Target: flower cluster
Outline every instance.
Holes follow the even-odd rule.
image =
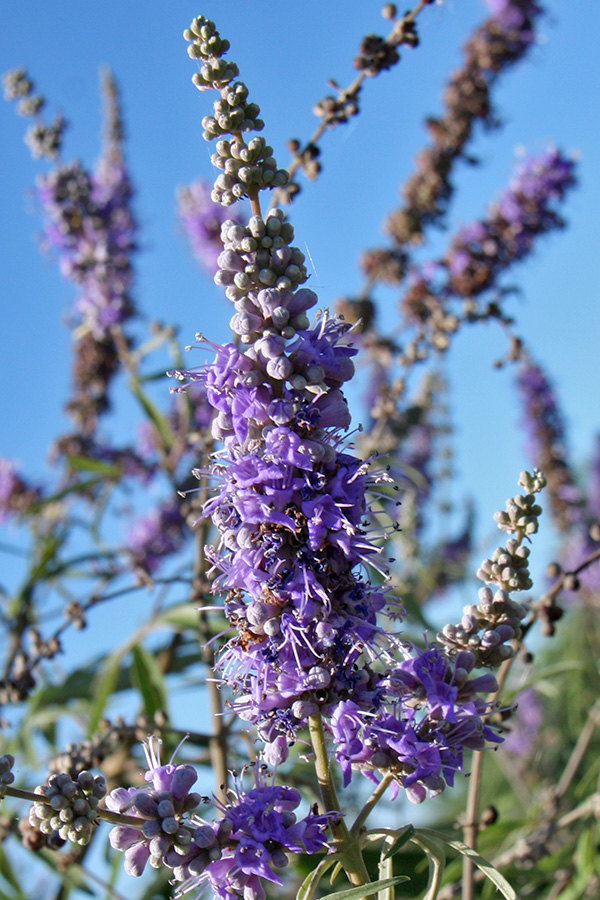
[[[80,293],[75,305],[75,312],[84,332],[90,332],[97,341],[105,338],[112,325],[122,323],[134,313],[130,292],[133,276],[130,257],[135,249],[136,225],[131,212],[132,187],[123,161],[121,128],[115,85],[109,75],[104,79],[108,106],[108,130],[105,150],[94,172],[88,172],[78,161],[60,165],[38,179],[38,195],[45,218],[45,238],[47,245],[57,252],[62,275],[79,286]]]
[[[189,385],[201,382],[216,413],[211,435],[223,444],[209,469],[196,474],[215,480],[213,494],[202,509],[220,531],[219,545],[206,551],[218,573],[213,590],[226,592],[225,613],[236,632],[217,657],[223,682],[234,690],[233,710],[245,721],[255,725],[270,763],[280,763],[297,734],[314,717],[320,717],[345,761],[347,777],[353,766],[371,775],[375,769],[388,772],[418,800],[441,789],[462,765],[462,749],[495,738],[482,719],[487,707],[475,692],[489,689],[489,680],[468,680],[476,658],[465,654],[458,665],[436,644],[423,653],[409,653],[396,635],[383,629],[377,615],[385,609],[399,619],[403,609],[382,584],[388,576],[381,540],[387,531],[370,520],[369,495],[393,487],[388,472],[352,455],[345,443],[350,416],[342,388],[354,373],[353,325],[320,311],[310,323],[307,312],[318,303],[315,293],[299,286],[306,277],[288,245],[294,235],[281,210],[274,209],[264,218],[255,212],[247,229],[227,223],[223,227],[226,243],[217,278],[236,307],[230,323],[238,344],[214,345],[198,334],[197,342],[215,351],[214,361],[198,369],[172,373]],[[204,58],[202,39],[218,40],[212,23],[196,22],[187,36]],[[434,666],[438,674],[398,689],[404,669]],[[202,87],[216,86],[223,97],[221,70],[227,65],[219,56],[219,65],[201,70]],[[342,722],[349,715],[357,725],[353,740],[342,742]],[[388,740],[394,723],[405,738],[402,746]],[[441,690],[447,698],[443,718],[436,698]],[[439,724],[444,717],[456,727]]]
[[[106,107],[105,147],[95,170],[90,172],[77,160],[67,164],[60,159],[65,123],[60,118],[51,126],[44,125],[40,113],[45,101],[31,96],[33,85],[23,70],[16,70],[4,77],[6,96],[11,99],[19,97],[32,101],[23,113],[37,118],[27,137],[35,157],[41,156],[59,162],[37,180],[37,193],[44,221],[44,245],[55,253],[61,272],[65,278],[77,285],[78,296],[73,309],[75,347],[73,377],[75,392],[66,408],[84,434],[90,435],[96,427],[97,417],[109,408],[108,386],[118,367],[119,355],[112,331],[136,314],[130,294],[133,280],[132,256],[136,248],[135,237],[137,226],[131,210],[133,191],[122,152],[123,134],[117,88],[109,71],[104,72],[102,83]]]
[[[548,483],[548,492],[551,511],[562,529],[581,521],[584,500],[577,486],[568,461],[565,428],[562,415],[555,392],[545,372],[538,364],[526,359],[521,366],[518,376],[518,386],[522,399],[525,425],[529,436],[529,454],[533,461],[543,471]]]
[[[569,462],[565,422],[558,398],[548,376],[541,366],[525,358],[518,374],[518,385],[523,404],[524,422],[528,437],[528,451],[533,461],[543,469],[548,481],[550,508],[558,526],[566,537],[560,556],[560,566],[565,573],[572,573],[585,563],[588,558],[598,551],[600,512],[600,438],[596,442],[591,461],[585,494],[580,490]],[[569,579],[567,590],[582,588],[589,594],[596,594],[600,588],[600,567],[595,564],[586,566],[581,572]]]
[[[499,272],[531,251],[534,241],[539,235],[563,226],[564,222],[554,208],[556,201],[562,199],[566,191],[575,184],[574,170],[575,162],[556,149],[550,148],[541,155],[528,158],[517,169],[517,173],[502,196],[490,208],[486,219],[466,226],[459,231],[448,251],[445,262],[448,273],[448,284],[452,293],[464,297],[474,297],[490,286]]]
[[[532,585],[529,569],[529,549],[525,543],[538,529],[538,520],[542,511],[535,496],[545,487],[546,479],[537,468],[533,475],[522,471],[519,482],[526,492],[508,500],[504,511],[498,511],[494,516],[499,529],[510,535],[504,547],[497,547],[489,558],[483,561],[477,573],[478,578],[487,585],[479,590],[479,603],[465,606],[460,624],[455,625],[447,624],[438,635],[438,639],[452,656],[466,649],[474,654],[478,665],[497,666],[514,655],[516,649],[512,643],[520,638],[522,621],[527,613],[527,608],[511,598],[510,593],[528,590]]]
[[[417,170],[403,187],[404,205],[387,219],[386,229],[398,246],[390,250],[370,252],[364,256],[363,265],[367,274],[378,280],[401,280],[405,269],[404,252],[408,244],[421,240],[424,227],[442,215],[453,192],[451,177],[454,162],[462,157],[477,120],[491,127],[496,122],[491,100],[493,86],[501,73],[524,56],[534,40],[534,25],[542,11],[541,6],[531,0],[489,0],[492,16],[477,29],[464,48],[464,64],[453,73],[444,93],[445,110],[441,116],[427,120],[432,143],[417,156]]]
[[[149,767],[145,776],[147,787],[116,788],[106,797],[106,808],[114,813],[128,816],[128,824],[119,824],[110,832],[110,842],[114,849],[125,852],[125,870],[130,875],[140,877],[147,863],[156,868],[165,866],[172,870],[174,881],[181,883],[175,895],[179,897],[197,887],[211,887],[217,897],[227,900],[236,900],[241,896],[263,900],[265,893],[261,883],[262,878],[279,885],[284,884],[275,870],[288,866],[287,852],[311,854],[328,848],[324,833],[333,813],[319,815],[312,811],[300,820],[295,812],[302,799],[298,789],[273,785],[264,767],[256,767],[253,787],[245,792],[240,778],[225,800],[215,799],[213,805],[220,815],[210,823],[194,813],[203,798],[191,790],[197,779],[196,769],[190,765],[160,764],[157,741],[151,738],[144,746]]]
[[[492,317],[506,321],[498,302],[482,304],[479,298],[492,288],[497,286],[498,278],[513,264],[531,252],[538,237],[565,224],[555,208],[575,182],[575,161],[554,148],[542,154],[527,158],[518,168],[506,191],[489,207],[486,218],[465,225],[456,234],[442,260],[411,268],[408,287],[400,301],[406,324],[418,326],[430,345],[441,351],[448,347],[450,335],[457,331],[461,323],[459,316],[450,306],[450,301],[463,297],[464,317],[467,321]],[[416,358],[426,350],[418,346],[413,352]]]
[[[127,547],[132,556],[136,566],[150,574],[154,573],[158,568],[162,559],[180,550],[185,540],[185,519],[181,511],[181,502],[176,499],[169,499],[148,513],[137,519],[129,531],[127,537]]]
[[[236,900],[241,896],[255,900],[264,900],[266,895],[261,879],[280,886],[284,884],[277,871],[288,866],[288,853],[313,854],[330,848],[324,833],[332,817],[337,819],[338,813],[317,814],[314,810],[299,820],[295,811],[302,800],[300,792],[295,787],[273,785],[261,768],[255,769],[255,786],[245,792],[239,782],[228,793],[228,802],[214,801],[222,817],[210,823],[197,817],[195,821],[196,826],[190,851],[174,868],[175,879],[182,882],[176,898],[197,887],[209,887],[220,900]]]
[[[159,867],[165,863],[165,858],[174,854],[176,860],[183,859],[190,850],[192,833],[185,816],[200,804],[201,796],[190,790],[197,779],[197,771],[190,765],[159,764],[159,743],[151,738],[144,747],[149,767],[144,779],[150,783],[144,787],[116,788],[106,796],[106,809],[140,819],[138,824],[117,825],[110,833],[110,843],[115,849],[125,852],[125,871],[134,877],[141,875],[148,861],[153,867]]]
[[[89,843],[94,828],[98,823],[98,804],[106,793],[106,785],[103,776],[95,776],[88,771],[81,771],[75,780],[65,773],[51,775],[47,783],[36,788],[36,793],[45,798],[32,806],[29,816],[30,825],[44,834],[57,834],[60,838],[82,845]]]
[[[211,187],[203,180],[196,180],[189,185],[179,188],[177,194],[177,205],[178,217],[195,258],[210,275],[214,276],[218,268],[218,258],[224,249],[221,237],[221,227],[226,218],[232,220],[231,214],[226,214],[220,204],[214,202],[211,197]],[[241,220],[233,219],[236,224],[241,224]]]
[[[394,774],[393,797],[398,793],[398,784],[402,785],[410,801],[418,803],[441,792],[447,783],[452,786],[455,772],[462,770],[464,749],[482,749],[487,743],[501,740],[483,718],[488,710],[485,702],[478,696],[478,692],[491,692],[497,689],[496,679],[490,673],[470,680],[469,675],[476,662],[475,654],[466,651],[460,652],[452,662],[440,647],[434,645],[423,652],[406,647],[404,660],[393,667],[379,685],[381,707],[368,713],[351,700],[338,703],[331,724],[337,758],[340,763],[346,785],[351,780],[351,767],[358,767],[377,783],[374,770]]]
[[[7,459],[0,458],[0,522],[13,516],[26,514],[41,496],[41,489],[28,484],[18,473],[17,466]]]

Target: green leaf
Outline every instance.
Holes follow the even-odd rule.
[[[321,878],[334,863],[336,861],[335,856],[330,856],[322,859],[314,870],[309,873],[303,881],[298,890],[296,896],[296,900],[311,900]]]
[[[389,849],[394,842],[394,838],[388,835],[384,840],[382,847],[380,859],[378,866],[378,872],[380,880],[390,880],[393,876],[393,861],[391,849]],[[395,890],[392,887],[379,891],[378,900],[394,900]]]
[[[429,871],[429,875],[427,887],[423,900],[435,900],[440,889],[445,867],[445,856],[443,845],[436,839],[423,836],[420,829],[409,839],[424,851],[428,859]]]
[[[104,715],[107,703],[109,699],[113,694],[119,678],[122,656],[122,652],[120,651],[107,656],[105,664],[93,685],[93,692],[92,701],[90,707],[89,728],[89,732],[92,733],[98,728],[100,722]]]
[[[320,900],[359,900],[359,898],[367,897],[385,890],[397,884],[410,880],[407,876],[402,875],[369,883],[365,885],[350,888],[326,895]]]
[[[199,611],[188,600],[187,602],[169,607],[159,614],[156,620],[157,627],[166,624],[172,625],[181,630],[189,630],[197,632],[199,623]]]
[[[25,896],[14,873],[9,860],[5,854],[2,845],[0,845],[0,875],[15,891],[18,897],[20,898]]]
[[[142,697],[144,705],[144,711],[150,720],[158,710],[167,711],[167,694],[164,676],[155,659],[140,643],[132,647],[132,666],[131,670],[132,682],[138,689]]]
[[[384,846],[388,846],[385,856],[382,857],[382,862],[397,853],[410,839],[415,834],[415,830],[414,826],[410,824],[394,831],[393,835],[389,835],[384,842]],[[387,838],[393,838],[390,840]]]
[[[458,840],[450,839],[441,832],[432,829],[425,828],[416,830],[417,837],[431,838],[445,844],[458,852],[462,855],[471,859],[474,863],[504,896],[508,900],[517,900],[517,895],[509,883],[492,865],[492,864],[474,850]]]
[[[109,478],[117,479],[121,477],[123,473],[119,467],[115,465],[101,460],[88,457],[81,455],[67,455],[67,461],[72,470],[95,472]]]
[[[169,451],[172,447],[174,442],[174,437],[173,432],[166,417],[160,412],[158,408],[141,389],[140,384],[134,381],[131,384],[132,391],[147,415],[153,423],[161,437],[165,446]]]

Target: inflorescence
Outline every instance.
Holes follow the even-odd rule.
[[[279,209],[262,218],[256,198],[263,187],[255,182],[254,214],[247,229],[224,223],[225,248],[216,277],[237,309],[230,323],[238,342],[217,346],[198,334],[197,344],[214,350],[214,361],[196,369],[171,373],[180,380],[205,385],[209,402],[216,411],[211,434],[223,444],[209,469],[196,474],[214,482],[213,496],[203,506],[222,536],[216,548],[206,548],[218,574],[213,590],[226,592],[225,611],[235,633],[217,658],[222,681],[235,692],[232,707],[242,719],[255,725],[269,763],[278,764],[311,717],[321,717],[348,782],[356,769],[377,782],[385,772],[417,802],[442,790],[462,766],[463,750],[499,740],[486,722],[487,704],[480,694],[495,690],[494,676],[468,677],[479,660],[470,649],[448,655],[443,644],[432,643],[422,652],[379,624],[378,613],[389,611],[398,619],[403,611],[384,585],[388,575],[382,546],[387,530],[370,520],[369,495],[394,488],[388,471],[352,455],[346,445],[350,416],[342,387],[354,374],[353,326],[323,311],[309,321],[307,311],[318,303],[315,293],[300,286],[306,277],[289,247],[293,232]],[[211,40],[217,48],[212,62],[194,79],[200,88],[216,87],[222,99],[238,69],[221,58],[227,48],[211,23],[199,18],[185,35],[192,43],[192,56],[207,59]],[[237,91],[245,129],[258,113],[247,105],[247,90]],[[219,100],[212,122],[224,114]],[[233,129],[225,116],[218,129]],[[234,133],[234,142],[242,148],[241,136]]]
[[[523,490],[496,519],[509,538],[480,567],[480,604],[467,607],[460,625],[447,627],[422,649],[403,639],[389,623],[403,619],[404,610],[387,585],[386,538],[398,525],[373,521],[371,502],[393,498],[396,486],[387,468],[354,455],[348,442],[351,419],[343,388],[354,375],[356,326],[321,309],[308,319],[318,299],[308,287],[303,254],[293,246],[293,229],[279,208],[262,217],[259,193],[288,183],[263,137],[244,137],[264,126],[234,63],[223,58],[230,47],[209,20],[198,16],[184,35],[200,68],[192,80],[200,90],[217,90],[214,114],[203,119],[204,138],[218,140],[213,161],[220,171],[211,198],[225,207],[247,197],[253,212],[247,226],[230,218],[221,225],[222,250],[215,279],[236,309],[230,323],[236,340],[219,346],[199,334],[196,345],[215,354],[204,366],[170,373],[184,384],[174,390],[197,390],[213,410],[211,434],[222,446],[195,475],[211,487],[201,512],[219,531],[218,543],[204,550],[216,574],[212,590],[222,594],[232,635],[217,655],[216,669],[222,685],[232,689],[231,709],[254,729],[263,746],[249,791],[240,777],[213,805],[219,815],[210,823],[195,812],[203,799],[191,790],[198,776],[193,765],[160,764],[157,741],[148,740],[146,786],[113,789],[104,799],[105,782],[89,773],[52,775],[31,812],[32,827],[84,845],[100,817],[112,819],[111,845],[125,854],[126,872],[139,876],[147,865],[172,869],[179,896],[196,887],[210,886],[220,900],[264,900],[263,879],[281,886],[288,853],[327,852],[326,828],[341,818],[337,808],[296,816],[302,795],[293,787],[275,785],[273,772],[287,757],[291,746],[319,721],[348,786],[356,771],[378,784],[390,781],[392,799],[402,790],[415,803],[440,793],[463,768],[465,750],[482,749],[499,741],[487,696],[498,688],[493,673],[475,674],[475,668],[496,666],[512,655],[526,609],[509,596],[530,586],[527,541],[536,530],[540,510],[536,496],[546,482],[540,472],[521,474]],[[44,185],[52,242],[62,251],[70,277],[127,298],[133,223],[128,210],[129,188],[118,153],[107,160],[97,184],[76,166],[60,168]],[[129,541],[134,559],[148,571],[181,537],[182,515],[174,503],[146,519]],[[503,225],[510,226],[517,257],[530,222],[505,203],[497,212]],[[514,193],[519,211],[540,198],[526,191],[549,173],[528,169]],[[376,40],[364,50],[361,69],[384,68],[394,61]],[[112,323],[102,320],[97,303],[90,332],[101,339]],[[104,261],[83,253],[86,236],[108,252]],[[31,89],[19,88],[23,75],[14,78],[13,92],[28,97]],[[564,167],[554,186],[559,193],[570,177]]]

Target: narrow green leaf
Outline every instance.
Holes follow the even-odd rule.
[[[378,893],[397,884],[410,880],[407,876],[397,876],[392,878],[371,882],[365,885],[350,888],[326,895],[320,900],[358,900],[358,898],[367,897]]]
[[[99,675],[92,686],[93,694],[89,714],[89,727],[90,733],[94,732],[98,728],[99,724],[105,713],[106,706],[109,699],[113,694],[119,678],[122,656],[121,652],[117,652],[112,654],[106,658],[106,662]]]
[[[509,883],[492,865],[492,864],[474,850],[458,840],[450,839],[441,832],[432,829],[424,828],[416,831],[418,837],[428,837],[441,842],[445,844],[458,852],[462,855],[470,858],[473,862],[496,887],[504,896],[508,900],[517,900],[517,895]]]
[[[199,614],[198,609],[188,602],[169,607],[159,614],[155,621],[157,627],[168,624],[176,627],[182,630],[191,630],[197,633],[199,620]]]
[[[382,857],[382,862],[386,859],[395,855],[410,839],[415,833],[415,829],[413,825],[409,824],[399,829],[395,830],[390,841],[386,838],[384,845],[388,847],[385,856]]]
[[[17,893],[19,897],[23,897],[24,895],[19,883],[13,870],[9,860],[5,854],[1,844],[0,847],[0,875]]]
[[[101,460],[88,457],[81,455],[67,455],[67,461],[72,470],[95,472],[109,478],[113,478],[117,479],[123,474],[120,468],[115,465]]]
[[[383,842],[380,859],[378,866],[378,872],[380,880],[390,880],[393,876],[393,860],[390,848],[394,841],[393,837],[386,837]],[[378,900],[394,900],[395,893],[393,887],[381,890],[378,895]]]
[[[163,674],[157,664],[155,659],[140,643],[132,647],[132,665],[131,669],[132,683],[138,688],[143,700],[145,713],[150,720],[158,710],[167,711],[167,692]]]
[[[134,381],[131,385],[132,392],[137,399],[144,410],[155,426],[163,441],[166,448],[169,449],[173,446],[174,440],[173,432],[166,417],[160,412],[158,408],[142,390],[139,384]]]
[[[342,867],[341,862],[337,861],[331,872],[329,880],[329,884],[332,886],[339,874],[343,871]]]
[[[303,881],[298,890],[296,896],[296,900],[311,900],[321,878],[335,862],[335,856],[323,858],[314,870],[309,873]]]
[[[438,894],[441,884],[445,868],[445,855],[443,847],[438,840],[423,836],[420,829],[409,839],[424,851],[427,857],[429,866],[429,874],[427,888],[423,900],[435,900]]]

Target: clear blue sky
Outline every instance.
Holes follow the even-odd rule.
[[[317,123],[310,108],[326,91],[326,79],[333,76],[346,85],[354,75],[351,62],[363,34],[386,31],[379,3],[308,0],[257,5],[244,2],[138,2],[134,0],[55,0],[50,6],[37,0],[3,4],[0,52],[3,70],[25,65],[53,108],[60,108],[71,122],[64,156],[95,162],[101,121],[97,68],[109,63],[120,84],[127,125],[127,156],[137,189],[136,210],[142,229],[135,296],[149,317],[179,322],[184,342],[198,330],[218,339],[226,338],[230,310],[216,287],[198,271],[177,231],[174,214],[174,186],[211,175],[208,145],[201,139],[201,118],[209,112],[210,94],[199,94],[189,81],[194,70],[181,34],[195,14],[208,15],[231,41],[232,53],[266,121],[265,133],[282,165],[289,159],[284,146],[289,136],[307,137]],[[599,251],[600,167],[600,125],[595,107],[600,90],[597,43],[600,14],[598,4],[573,0],[548,0],[542,40],[526,61],[506,75],[496,96],[505,127],[488,135],[479,131],[474,147],[485,165],[478,169],[459,167],[457,199],[449,222],[456,224],[475,218],[507,181],[517,145],[538,153],[550,142],[581,152],[581,187],[570,196],[565,212],[571,228],[542,242],[534,258],[515,273],[525,292],[512,306],[534,352],[555,375],[568,416],[574,456],[584,458],[600,425],[598,405],[600,312],[595,267]],[[377,244],[382,220],[395,203],[399,184],[411,170],[411,159],[425,142],[422,116],[440,111],[440,91],[450,69],[460,63],[460,43],[488,12],[481,0],[450,0],[426,9],[419,19],[421,47],[403,51],[401,65],[366,84],[359,118],[323,138],[323,175],[306,188],[291,212],[299,247],[308,247],[315,269],[311,282],[324,306],[361,285],[356,260],[362,248]],[[68,389],[69,334],[60,319],[73,300],[73,290],[35,247],[39,219],[25,212],[27,192],[41,167],[30,160],[22,141],[25,123],[6,102],[0,105],[0,169],[3,179],[3,236],[0,246],[0,377],[1,455],[21,461],[30,477],[44,471],[46,445],[66,424],[61,408]],[[503,339],[493,328],[474,330],[458,339],[447,366],[454,391],[459,497],[474,493],[488,517],[512,490],[524,462],[523,443],[514,426],[518,417],[511,375],[492,371],[490,361],[504,351]],[[389,322],[394,318],[393,297],[384,297]]]

